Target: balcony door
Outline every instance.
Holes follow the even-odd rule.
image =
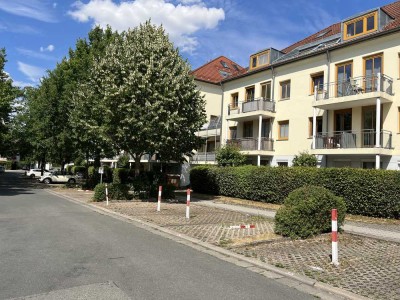
[[[348,62],[337,66],[337,88],[336,93],[337,97],[340,97],[349,95],[350,89],[350,79],[352,76],[352,62]]]
[[[335,111],[335,132],[339,133],[346,132],[351,132],[352,128],[352,110],[350,109],[347,109],[343,110],[339,110]]]
[[[245,97],[245,101],[253,101],[255,96],[255,87],[253,86],[251,87],[247,87],[246,90]]]
[[[365,77],[365,92],[370,92],[377,91],[377,75],[378,73],[382,73],[382,55],[377,55],[372,57],[366,58],[364,59]]]
[[[363,107],[363,116],[362,114],[363,120],[362,119],[363,124],[363,128],[362,132],[363,144],[364,147],[374,147],[376,143],[376,107],[374,106],[370,106],[368,107]],[[381,118],[381,129],[382,127],[382,116]]]

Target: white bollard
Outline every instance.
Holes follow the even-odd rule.
[[[190,189],[187,189],[187,199],[186,214],[186,219],[189,219],[190,217]]]
[[[157,210],[159,213],[161,205],[162,190],[162,186],[159,186],[158,199]]]
[[[337,229],[338,231],[337,218],[337,209],[332,209],[331,215],[332,217],[332,260],[332,264],[337,265],[335,266],[339,265],[338,256],[338,236]]]
[[[106,198],[106,205],[108,206],[109,205],[108,190],[107,184],[105,184],[105,188]]]

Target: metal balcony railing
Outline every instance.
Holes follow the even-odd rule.
[[[272,100],[265,99],[262,97],[247,101],[242,101],[237,104],[229,104],[228,107],[228,115],[245,113],[255,111],[266,111],[275,112],[275,102]]]
[[[323,100],[348,96],[359,94],[365,94],[378,91],[383,92],[389,95],[393,95],[393,79],[386,75],[380,73],[376,75],[355,77],[350,78],[347,80],[339,82],[331,82],[326,84],[320,85],[315,87],[315,100]]]
[[[216,129],[220,129],[222,126],[222,117],[220,116],[218,116],[218,118],[213,119],[209,122],[203,125],[203,127],[199,130],[202,131]]]
[[[315,149],[335,149],[358,148],[371,148],[376,147],[376,130],[363,130],[360,132],[348,131],[328,133],[321,133],[316,135],[315,144]],[[381,130],[380,135],[380,148],[388,149],[392,149],[392,132],[385,130]]]
[[[215,152],[199,152],[192,156],[191,160],[194,161],[198,161],[215,162],[216,160],[216,156]]]
[[[258,150],[258,138],[239,138],[235,139],[231,139],[227,140],[227,144],[237,146],[240,150],[244,151],[249,150]],[[259,150],[269,151],[273,151],[274,141],[273,139],[265,137],[261,137],[261,149]]]

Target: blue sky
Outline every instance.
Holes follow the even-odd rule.
[[[68,48],[74,48],[77,38],[86,38],[89,31],[97,24],[103,26],[110,24],[115,30],[123,30],[137,25],[151,18],[153,23],[163,24],[172,41],[180,48],[182,56],[188,59],[192,67],[196,68],[219,55],[225,55],[245,67],[248,65],[249,55],[259,50],[270,47],[281,49],[323,28],[357,13],[393,2],[393,0],[269,0],[133,0],[129,1],[115,0],[0,0],[0,48],[6,48],[7,58],[6,70],[18,86],[38,85],[41,77],[45,75],[47,70],[55,69],[56,63],[68,54]]]

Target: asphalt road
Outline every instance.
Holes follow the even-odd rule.
[[[0,174],[0,300],[37,294],[48,293],[46,297],[38,296],[31,299],[123,299],[127,296],[133,299],[315,299],[311,296],[243,268],[224,261],[125,222],[93,211],[80,205],[55,196],[38,187],[30,180],[21,178],[22,172],[8,172]]]

